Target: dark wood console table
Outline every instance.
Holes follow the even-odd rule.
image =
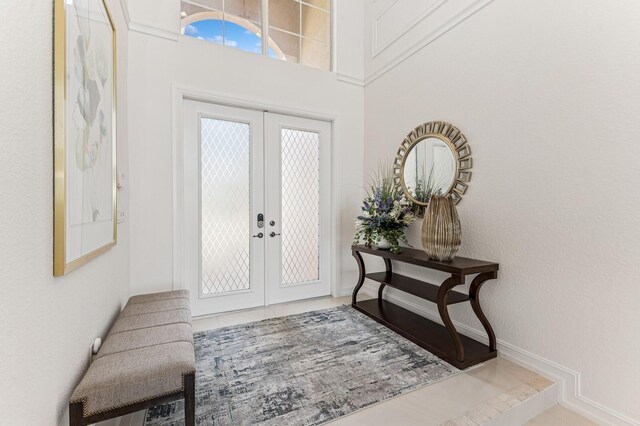
[[[496,337],[488,320],[482,311],[479,299],[480,288],[488,280],[497,278],[498,264],[460,257],[456,257],[452,262],[442,262],[428,259],[424,251],[404,247],[402,253],[395,254],[388,251],[362,245],[353,245],[352,254],[358,263],[359,271],[359,278],[352,297],[352,307],[441,358],[458,368],[465,369],[471,366],[495,357],[497,353],[496,346]],[[448,311],[448,305],[459,303],[469,301],[473,310],[485,329],[489,338],[489,346],[458,333],[451,320]],[[444,326],[427,319],[393,303],[383,299],[383,289],[388,286],[413,295],[437,304],[438,310]],[[452,274],[440,285],[435,285],[392,272],[392,261],[411,264]],[[359,302],[356,298],[366,278],[379,282],[378,298]],[[386,267],[384,272],[366,273],[361,253],[382,257]],[[464,284],[466,275],[476,275],[471,284],[468,295],[454,290],[456,286]]]

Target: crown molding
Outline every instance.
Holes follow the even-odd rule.
[[[370,84],[392,69],[394,68],[437,39],[492,2],[494,0],[478,0],[448,20],[443,24],[425,36],[419,41],[403,51],[385,65],[365,78],[365,85]]]
[[[366,86],[365,85],[364,79],[359,77],[338,72],[336,75],[337,80],[343,82],[355,85],[362,87]]]
[[[178,41],[178,34],[171,31],[147,25],[132,21],[130,15],[128,7],[128,0],[119,0],[122,11],[128,30],[149,35],[163,38],[168,39],[174,41]]]
[[[144,34],[162,38],[174,41],[178,41],[178,34],[172,31],[167,30],[154,27],[145,24],[141,24],[136,22],[129,22],[129,30],[132,31]]]
[[[399,0],[395,0],[386,7],[377,15],[372,20],[372,50],[371,57],[374,58],[376,57],[426,18],[431,15],[449,0],[436,0],[431,3],[420,13],[391,37],[386,41],[381,44],[378,35],[378,25],[380,21],[392,8],[398,4]]]

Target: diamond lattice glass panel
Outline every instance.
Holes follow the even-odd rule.
[[[282,216],[282,283],[287,285],[319,280],[319,206],[320,196],[319,167],[319,133],[290,129],[282,129],[282,177],[282,198],[281,202]]]
[[[250,289],[250,128],[249,124],[206,118],[201,118],[201,205],[202,295],[211,295],[246,290]]]

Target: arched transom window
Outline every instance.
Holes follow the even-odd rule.
[[[327,70],[331,70],[331,17],[330,0],[267,0],[268,14],[268,23],[263,13],[261,0],[182,0],[181,23],[183,35],[199,39],[257,54],[263,54],[273,58]]]

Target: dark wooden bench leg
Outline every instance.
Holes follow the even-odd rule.
[[[184,406],[185,412],[185,426],[195,426],[195,373],[191,373],[184,376],[184,396],[185,402]]]
[[[80,401],[76,403],[69,403],[69,426],[85,426],[83,415],[83,405]]]

